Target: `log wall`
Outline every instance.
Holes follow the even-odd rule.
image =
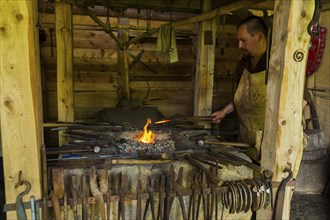
[[[141,59],[130,67],[130,94],[132,99],[138,99],[148,106],[157,106],[159,111],[166,117],[178,114],[188,116],[193,114],[194,80],[195,68],[197,25],[188,25],[175,28],[177,43],[179,62],[171,64],[167,62],[166,54],[156,51],[157,33],[129,47],[129,51],[133,56],[137,56],[141,50],[145,50]],[[75,121],[93,120],[100,109],[114,107],[118,104],[117,83],[117,46],[114,40],[102,30],[87,16],[73,15],[73,21],[74,27],[73,31],[74,59],[74,97]],[[217,36],[215,73],[214,94],[214,105],[216,109],[231,100],[233,93],[233,72],[241,54],[237,48],[235,37],[235,26],[220,25]],[[56,84],[56,39],[54,28],[54,15],[50,14],[41,14],[43,28],[47,34],[47,40],[42,43],[42,61],[44,73],[45,119],[50,121],[57,119]],[[136,29],[146,29],[148,22],[151,28],[158,27],[165,22],[161,21],[152,21],[129,19],[129,24]],[[140,34],[142,30],[130,30],[130,37]],[[117,26],[117,19],[110,18],[110,25]],[[131,56],[129,62],[132,63],[133,59]],[[100,18],[105,22],[107,18]],[[226,49],[220,49],[225,45]]]

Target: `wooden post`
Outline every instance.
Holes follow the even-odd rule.
[[[74,122],[74,98],[73,75],[73,38],[72,5],[63,0],[55,2],[56,43],[57,61],[57,93],[58,115],[58,122]],[[59,145],[62,145],[65,141],[59,132]]]
[[[6,0],[0,0],[0,46],[1,50],[0,61],[1,85],[1,129],[4,165],[5,185],[6,203],[15,203],[17,195],[25,190],[25,186],[14,187],[19,177],[19,172],[22,171],[22,179],[30,182],[32,187],[30,193],[22,198],[24,202],[29,201],[32,195],[37,199],[41,199],[41,174],[40,147],[43,142],[42,120],[40,68],[39,41],[37,25],[37,16],[38,12],[37,1],[23,0],[18,1]],[[7,212],[7,219],[16,219],[16,212]],[[26,215],[31,216],[28,210]]]
[[[129,78],[129,71],[128,48],[120,48],[118,44],[118,50],[117,48],[118,54],[118,85],[119,95],[118,99],[119,101],[124,100],[130,101]],[[129,39],[129,33],[128,31],[123,29],[119,29],[118,32],[118,38],[120,42],[127,42]],[[129,23],[129,19],[125,18],[118,18],[118,24],[121,25],[128,25]]]
[[[273,181],[281,181],[284,175],[283,170],[290,164],[292,170],[297,170],[295,166],[299,166],[302,152],[302,108],[303,92],[308,51],[310,37],[307,32],[307,26],[313,16],[314,1],[306,0],[276,0],[274,14],[273,31],[269,72],[267,90],[267,101],[264,134],[262,146],[261,166],[268,170],[272,170],[274,174]],[[285,201],[282,219],[289,219],[290,209],[290,203],[292,192],[288,186]],[[258,212],[257,219],[270,219],[271,211],[266,212]]]
[[[215,48],[216,32],[216,21],[213,17],[212,19],[200,22],[199,25],[199,29],[197,45],[196,73],[195,82],[194,108],[194,115],[198,116],[211,115],[212,111],[213,81],[214,77]],[[204,1],[203,12],[209,11],[211,8],[211,4],[209,0]]]

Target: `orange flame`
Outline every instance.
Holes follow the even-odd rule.
[[[158,121],[153,124],[160,124],[170,122],[172,120],[161,120],[163,121]]]
[[[150,123],[151,125],[151,119],[149,118],[147,118],[147,122],[143,129],[143,133],[138,139],[139,142],[148,143],[154,143],[154,132],[150,130],[148,132],[147,128]]]

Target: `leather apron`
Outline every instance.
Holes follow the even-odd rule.
[[[267,86],[265,84],[265,71],[254,73],[252,74],[245,68],[234,96],[234,102],[240,123],[240,133],[241,141],[251,144],[254,147],[256,143],[256,132],[259,130],[263,130],[264,126],[266,101]]]

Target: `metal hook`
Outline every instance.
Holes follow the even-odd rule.
[[[22,179],[22,171],[20,171],[19,174],[19,179],[17,183],[15,184],[15,188],[18,188],[19,186],[26,185],[26,189],[17,196],[20,197],[18,196],[22,197],[23,197],[23,196],[28,194],[30,192],[31,188],[31,183]]]
[[[22,179],[22,171],[19,172],[19,177],[18,181],[15,185],[15,188],[17,188],[22,185],[26,185],[26,189],[20,193],[18,195],[16,199],[16,205],[17,219],[22,220],[23,220],[27,219],[24,206],[22,201],[22,197],[26,195],[30,192],[31,188],[31,183]]]
[[[18,181],[15,186],[15,188],[16,188],[21,185],[22,185],[22,170],[19,171],[19,176]]]
[[[307,30],[310,36],[315,36],[319,34],[320,26],[319,28],[319,23],[318,23],[321,12],[321,8],[322,8],[320,0],[315,0],[315,7],[313,16],[311,21],[308,25]]]

